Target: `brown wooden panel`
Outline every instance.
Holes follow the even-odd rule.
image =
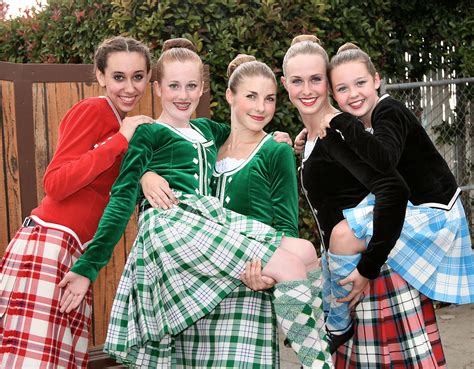
[[[37,64],[33,63],[29,64],[18,64],[0,61],[0,80],[12,81],[47,82],[72,82],[95,81],[95,76],[93,72],[93,65],[89,64]]]
[[[126,369],[126,367],[122,366],[117,363],[109,356],[103,350],[103,346],[102,345],[98,346],[89,348],[89,360],[88,369]]]
[[[82,85],[83,95],[82,93],[83,98],[93,97],[97,96],[101,96],[104,95],[104,89],[102,89],[98,83],[83,83]]]
[[[146,91],[145,94],[140,102],[129,114],[130,116],[137,115],[144,115],[148,116],[153,117],[155,113],[154,110],[156,111],[153,106],[153,96],[152,86],[150,82],[149,87]]]
[[[41,83],[36,83],[32,85],[33,93],[33,115],[35,135],[35,148],[36,170],[36,182],[37,202],[39,203],[44,196],[43,179],[46,168],[50,160],[49,155],[48,126],[48,117],[45,104],[45,84]]]
[[[46,83],[46,97],[45,101],[48,116],[49,156],[50,161],[56,148],[59,132],[59,125],[63,117],[71,107],[82,99],[82,82],[75,82],[71,83]]]
[[[9,214],[9,238],[13,237],[20,225],[22,220],[21,209],[20,185],[19,178],[18,155],[15,112],[14,91],[14,83],[2,82],[2,100],[6,101],[3,105],[3,151],[5,154],[4,160],[5,176],[5,184],[7,196],[6,202]]]
[[[4,95],[3,90],[5,92],[6,86],[9,82],[2,81],[0,84],[0,151],[0,184],[1,182],[0,191],[0,257],[2,256],[9,241],[10,237],[8,217],[7,197],[6,174],[4,170],[4,158],[3,154],[4,150],[3,140],[3,132],[5,124],[6,114],[5,108],[7,104],[14,103],[8,95]]]

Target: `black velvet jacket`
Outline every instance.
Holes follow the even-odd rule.
[[[340,131],[349,145],[356,152],[376,169],[383,172],[397,169],[406,182],[410,190],[410,201],[416,205],[428,203],[432,206],[447,209],[451,207],[458,192],[458,186],[455,179],[446,162],[437,150],[426,132],[414,114],[402,103],[388,96],[384,96],[377,104],[372,114],[373,135],[369,133],[358,123],[358,119],[353,117],[349,119],[346,114],[336,116],[331,122],[331,127]]]
[[[342,209],[355,207],[370,191],[376,196],[376,203],[374,209],[374,234],[357,267],[359,273],[367,278],[376,278],[379,274],[381,268],[398,238],[402,229],[409,191],[404,181],[396,171],[381,173],[369,165],[355,153],[343,139],[340,134],[332,129],[328,129],[328,134],[324,139],[318,140],[312,152],[303,164],[302,169],[303,184],[312,207],[317,210],[317,216],[323,235],[324,242],[327,248],[333,227],[343,219]],[[339,119],[351,117],[348,113],[338,115]]]

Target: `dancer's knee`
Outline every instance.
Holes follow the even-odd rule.
[[[314,246],[310,241],[300,238],[284,237],[281,246],[283,249],[301,259],[304,264],[308,264],[313,262],[317,260],[317,255],[316,250]]]
[[[306,270],[305,265],[299,256],[293,254],[282,248],[278,248],[275,252],[263,270],[263,274],[275,279],[277,282],[294,280],[305,279],[306,277]]]
[[[330,252],[334,254],[343,255],[352,255],[361,252],[365,250],[365,241],[357,238],[354,234],[352,230],[349,226],[346,220],[341,220],[337,225],[332,228],[329,247]]]

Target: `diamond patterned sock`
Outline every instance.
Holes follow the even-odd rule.
[[[331,356],[326,336],[325,322],[323,310],[322,287],[323,285],[322,270],[320,269],[308,272],[308,279],[311,285],[312,303],[313,314],[316,321],[316,327],[320,338],[323,351],[325,355],[326,360],[331,360]]]
[[[329,369],[333,368],[332,361],[328,360],[325,354],[327,350],[324,346],[319,335],[317,327],[317,323],[314,318],[312,304],[313,298],[311,292],[311,284],[309,280],[299,280],[295,281],[282,282],[275,285],[274,294],[274,306],[278,322],[281,328],[290,342],[299,359],[305,368],[310,368]]]
[[[327,317],[326,324],[328,331],[336,335],[344,334],[352,325],[351,311],[350,311],[348,302],[342,303],[336,301],[336,299],[347,296],[352,289],[352,284],[348,284],[344,286],[339,285],[338,282],[349,275],[356,267],[361,257],[361,254],[351,255],[339,255],[327,252],[331,279],[331,290],[332,296],[330,309]]]
[[[332,298],[331,289],[331,274],[329,268],[328,260],[327,255],[327,251],[323,251],[321,256],[322,278],[322,287],[323,305],[323,309],[325,316],[326,320],[328,315]]]

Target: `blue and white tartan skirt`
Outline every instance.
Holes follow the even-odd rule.
[[[465,304],[474,302],[474,257],[466,217],[459,197],[450,210],[445,210],[408,204],[403,228],[400,236],[388,258],[388,265],[417,290],[431,299],[446,302],[458,304]],[[373,234],[373,210],[375,199],[374,194],[370,194],[354,208],[344,210],[344,216],[357,238],[366,240],[366,245]]]

